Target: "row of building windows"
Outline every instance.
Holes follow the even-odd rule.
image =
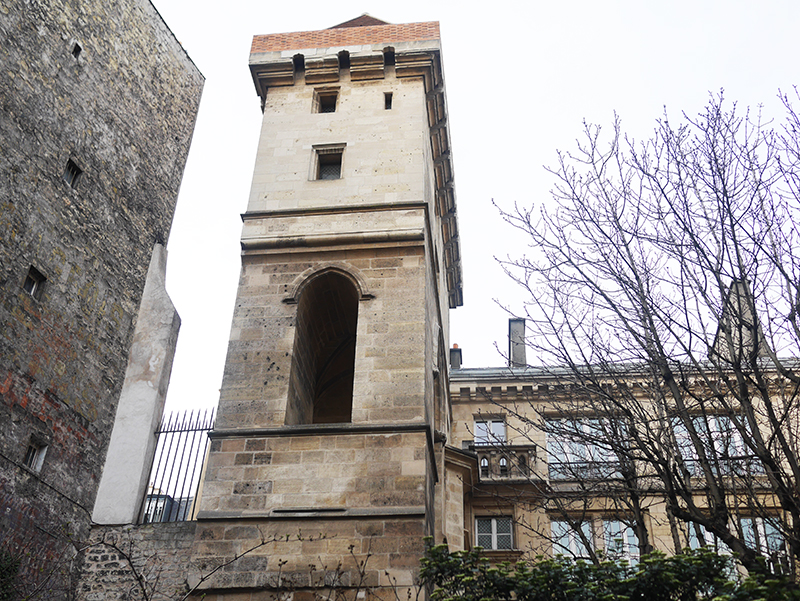
[[[550,525],[551,531],[552,550],[554,555],[563,555],[578,559],[590,559],[589,548],[602,550],[605,556],[612,559],[625,560],[632,564],[637,563],[639,558],[639,549],[638,540],[633,530],[625,523],[616,519],[599,519],[595,521],[580,521],[576,527],[566,520],[553,520]],[[509,515],[495,517],[477,517],[475,524],[475,545],[488,550],[514,550],[513,520]]]
[[[342,164],[345,144],[315,146],[310,180],[335,180],[342,178]],[[320,89],[314,91],[312,107],[312,113],[331,113],[336,112],[339,96],[339,89]],[[393,92],[384,92],[384,110],[391,110],[393,103]]]
[[[562,555],[576,559],[590,559],[590,550],[602,553],[606,558],[624,561],[632,565],[638,564],[640,551],[638,538],[633,528],[622,520],[598,517],[572,522],[565,520],[551,520],[550,525],[550,536],[553,555]],[[769,519],[758,517],[740,518],[739,523],[744,541],[752,548],[757,550],[773,564],[780,564],[786,560],[785,542],[780,532]],[[514,550],[513,518],[509,516],[477,517],[475,521],[475,545],[488,550]],[[731,555],[730,549],[698,524],[686,524],[684,534],[690,548],[708,547],[723,555]]]
[[[314,91],[312,103],[312,113],[332,113],[336,112],[339,98],[339,88],[323,88]],[[393,105],[393,92],[384,92],[383,97],[385,110],[391,110]]]
[[[613,431],[613,425],[602,419],[582,419],[578,420],[551,420],[545,427],[547,442],[548,475],[550,479],[603,479],[620,477],[619,465],[616,455],[608,445],[602,444],[604,440],[624,439],[620,432]],[[691,426],[704,443],[712,468],[731,474],[751,474],[763,472],[763,467],[747,447],[739,429],[734,425],[730,416],[722,415],[692,417]],[[687,425],[676,418],[670,425],[676,451],[689,475],[698,476],[702,467],[697,448],[693,442]],[[502,446],[507,443],[507,426],[503,418],[475,420],[473,445],[477,447]],[[502,476],[508,473],[508,460],[502,459],[500,463]],[[489,475],[488,463],[481,462],[482,475]]]

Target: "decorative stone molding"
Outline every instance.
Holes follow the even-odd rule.
[[[298,302],[303,289],[307,284],[317,277],[329,272],[334,271],[350,279],[356,287],[359,293],[359,300],[368,300],[376,297],[369,291],[368,284],[363,276],[351,266],[343,262],[329,262],[319,264],[306,270],[295,279],[290,286],[291,293],[284,299],[283,303],[294,304]]]
[[[375,53],[377,54],[358,55],[351,56],[350,63],[350,73],[351,81],[359,81],[373,79],[383,79],[385,76],[384,57],[382,53]]]

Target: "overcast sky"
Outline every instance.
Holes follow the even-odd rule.
[[[323,29],[366,13],[392,23],[440,21],[455,176],[464,278],[464,306],[451,311],[450,343],[459,343],[466,367],[500,366],[504,360],[494,347],[505,348],[508,316],[495,301],[521,312],[525,300],[492,258],[526,253],[526,242],[503,224],[491,199],[503,207],[547,204],[554,179],[543,167],[555,163],[555,151],[573,149],[584,120],[610,127],[616,110],[627,133],[638,139],[648,137],[665,106],[672,120],[699,112],[711,94],[724,88],[726,98],[742,107],[763,104],[767,113],[778,114],[777,91],[790,91],[798,81],[800,3],[795,0],[670,0],[585,0],[494,2],[407,0],[400,2],[307,1],[302,3],[235,0],[221,5],[175,0],[151,0],[206,78],[205,88],[170,239],[167,288],[183,320],[166,409],[215,406],[218,398],[239,272],[240,215],[246,208],[261,118],[258,100],[247,65],[252,35]]]

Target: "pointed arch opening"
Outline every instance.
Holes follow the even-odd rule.
[[[303,287],[299,297],[286,418],[286,425],[336,423],[350,422],[352,418],[352,405],[359,291],[349,278],[334,271],[328,271],[314,278]]]

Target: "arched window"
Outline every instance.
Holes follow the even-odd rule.
[[[528,469],[528,465],[526,457],[520,453],[518,456],[518,466],[520,475],[525,476],[529,475]]]
[[[499,462],[500,474],[502,476],[507,476],[508,474],[508,464],[507,459],[503,457],[504,458],[500,458]]]
[[[480,476],[483,477],[488,477],[489,475],[489,463],[487,458],[482,458],[480,462]]]
[[[286,420],[287,425],[349,422],[352,418],[352,402],[359,292],[348,278],[336,272],[328,272],[313,279],[301,292],[298,304]]]

